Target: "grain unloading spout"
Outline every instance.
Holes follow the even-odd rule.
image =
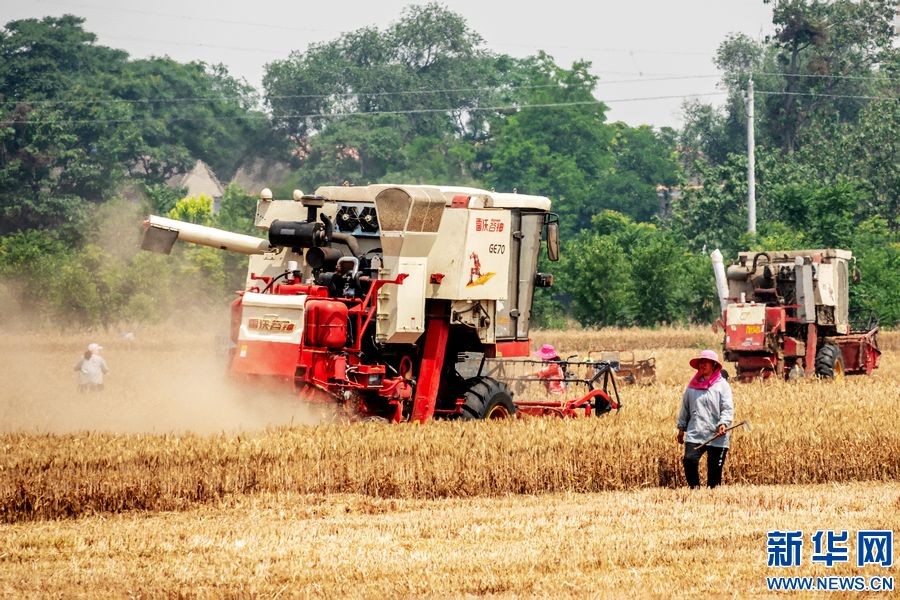
[[[262,254],[269,250],[270,245],[267,240],[251,236],[222,230],[214,228],[152,215],[144,223],[145,229],[141,245],[142,249],[165,254],[169,254],[176,240],[179,240],[196,244],[249,255]]]
[[[720,303],[720,308],[723,313],[727,307],[728,301],[728,288],[725,268],[724,265],[723,256],[717,247],[710,255],[712,261],[716,285]]]

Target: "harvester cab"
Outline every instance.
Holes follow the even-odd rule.
[[[736,261],[726,268],[718,249],[711,254],[722,311],[721,325],[724,329],[723,347],[725,359],[736,363],[738,379],[745,382],[767,377],[793,378],[810,375],[839,380],[847,373],[870,373],[878,366],[877,325],[856,330],[849,317],[849,267],[853,257],[850,251],[836,249],[768,252],[741,252]]]
[[[309,196],[295,190],[293,200],[277,200],[265,189],[257,202],[255,225],[268,232],[268,240],[154,216],[145,221],[144,249],[167,253],[180,240],[250,255],[245,289],[232,304],[232,352],[229,371],[238,378],[275,380],[294,387],[305,400],[338,403],[350,417],[424,421],[435,416],[481,418],[512,415],[518,410],[505,384],[487,376],[460,377],[453,358],[474,351],[490,357],[528,355],[533,288],[552,285],[552,275],[536,272],[542,237],[547,239],[550,259],[558,258],[558,222],[546,197],[452,187],[371,185],[321,187]]]

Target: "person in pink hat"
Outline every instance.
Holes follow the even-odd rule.
[[[551,394],[557,395],[565,392],[564,374],[562,368],[560,359],[554,346],[550,344],[544,344],[539,351],[533,353],[533,355],[542,359],[546,364],[540,370],[533,374],[533,376],[543,379],[547,390]]]
[[[696,370],[683,395],[681,407],[677,419],[676,441],[685,446],[683,461],[686,480],[691,488],[700,488],[699,463],[703,453],[707,453],[707,483],[710,488],[718,486],[721,482],[722,471],[729,446],[729,434],[725,431],[735,417],[732,391],[714,350],[703,350],[699,356],[690,361],[690,366]],[[718,436],[700,449],[699,446],[714,436]]]

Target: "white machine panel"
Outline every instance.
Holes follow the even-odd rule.
[[[817,287],[816,291],[818,304],[829,306],[835,306],[836,302],[835,275],[834,265],[823,263],[817,265]]]
[[[305,295],[290,296],[245,292],[242,301],[242,320],[238,339],[244,341],[251,340],[300,344],[303,336]]]
[[[512,250],[510,246],[510,212],[506,210],[476,209],[446,210],[437,240],[429,255],[428,266],[430,275],[442,275],[440,283],[429,283],[428,297],[454,300],[505,299],[508,292],[508,276]]]
[[[765,305],[761,304],[752,303],[750,304],[730,304],[727,308],[727,315],[726,326],[735,327],[739,325],[756,324],[765,324],[766,320]]]
[[[425,330],[425,305],[424,301],[427,259],[418,257],[400,257],[395,266],[391,265],[393,261],[387,260],[384,266],[392,273],[391,278],[400,272],[408,275],[400,286],[389,285],[384,286],[379,294],[377,332],[379,340],[389,343],[415,343]]]
[[[258,200],[255,218],[255,226],[262,229],[268,229],[272,222],[276,220],[286,220],[290,221],[305,220],[307,210],[301,203],[293,201],[279,200]]]

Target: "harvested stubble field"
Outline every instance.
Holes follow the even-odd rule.
[[[716,337],[704,329],[650,331],[540,332],[535,342],[554,342],[564,356],[594,349],[630,349],[658,358],[658,385],[621,388],[625,407],[617,414],[582,420],[531,419],[484,423],[434,423],[424,426],[311,424],[322,418],[279,396],[250,397],[223,384],[212,337],[159,332],[128,342],[99,338],[112,371],[103,394],[75,394],[72,367],[86,341],[85,337],[7,335],[0,343],[5,359],[0,376],[12,384],[0,392],[0,445],[0,590],[15,593],[90,593],[111,586],[120,593],[273,594],[280,590],[311,595],[459,594],[612,595],[624,586],[649,594],[751,593],[765,583],[765,531],[777,528],[897,528],[900,503],[900,334],[882,334],[883,362],[875,377],[850,377],[842,386],[813,381],[735,386],[737,419],[750,419],[754,431],[735,434],[726,466],[725,489],[691,494],[681,488],[680,450],[673,440],[677,404],[690,372],[687,362],[701,347],[716,346]],[[733,569],[740,586],[722,588]]]
[[[808,576],[896,575],[897,569],[839,563],[832,570],[805,560],[801,568],[767,569],[766,532],[771,530],[900,529],[900,486],[893,482],[803,486],[729,486],[712,491],[658,488],[584,494],[520,495],[443,500],[374,498],[360,495],[301,495],[294,493],[240,495],[180,512],[130,513],[0,526],[0,591],[11,597],[190,597],[435,598],[473,596],[562,598],[684,597],[688,598],[765,596],[767,576],[786,574]]]

